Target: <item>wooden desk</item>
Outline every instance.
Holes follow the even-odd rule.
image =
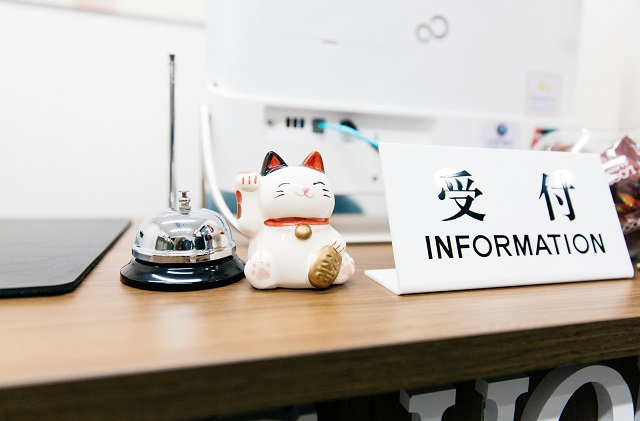
[[[35,419],[54,414],[56,418],[155,419],[195,419],[213,415],[372,394],[558,366],[640,354],[640,286],[637,279],[417,295],[398,297],[364,276],[363,269],[389,267],[394,263],[389,245],[350,246],[349,251],[356,261],[359,272],[347,284],[324,291],[256,291],[245,281],[216,290],[182,293],[148,292],[127,287],[119,282],[119,270],[129,259],[134,233],[131,227],[74,293],[51,297],[0,300],[0,419]],[[240,258],[246,257],[246,249],[239,249]]]

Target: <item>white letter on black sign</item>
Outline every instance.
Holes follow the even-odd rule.
[[[400,390],[400,401],[406,410],[412,414],[412,421],[440,421],[444,413],[447,409],[455,404],[456,390],[451,386],[443,386],[439,388],[431,388],[411,390]]]
[[[485,401],[483,421],[511,421],[514,419],[515,407],[517,398],[528,391],[529,381],[529,377],[520,377],[522,378],[502,379],[491,379],[487,380],[481,379],[476,380],[475,387],[478,392],[482,395]]]
[[[580,387],[588,383],[592,383],[596,392],[598,407],[598,421],[623,421],[632,420],[634,416],[633,403],[629,388],[620,374],[614,369],[600,365],[594,365],[585,367],[568,367],[556,368],[549,373],[536,388],[531,395],[524,410],[521,421],[557,421],[560,417],[564,408],[571,397]]]

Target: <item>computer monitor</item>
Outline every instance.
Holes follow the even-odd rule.
[[[347,195],[364,214],[384,214],[383,187],[378,152],[368,144],[336,130],[315,131],[314,122],[322,121],[354,127],[366,137],[384,142],[528,148],[537,128],[571,125],[575,116],[575,97],[582,4],[580,0],[560,1],[489,0],[483,1],[405,0],[401,1],[275,0],[252,1],[210,0],[208,11],[208,74],[207,100],[210,110],[211,155],[203,158],[215,161],[216,177],[222,191],[232,192],[236,173],[258,170],[267,151],[274,150],[292,164],[302,160],[312,150],[320,151],[336,195]]]

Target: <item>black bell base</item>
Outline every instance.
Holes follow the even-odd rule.
[[[146,290],[175,292],[180,291],[191,291],[215,288],[232,284],[244,278],[244,263],[235,255],[215,261],[190,264],[155,264],[141,261],[134,258],[121,269],[121,282],[128,286]]]

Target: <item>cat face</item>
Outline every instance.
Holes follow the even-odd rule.
[[[314,152],[307,157],[301,166],[288,167],[277,154],[270,152],[265,159],[262,174],[262,184],[260,188],[260,196],[261,208],[264,216],[269,219],[274,218],[300,217],[307,218],[329,218],[333,211],[335,203],[334,195],[329,182],[325,174],[321,156],[318,152]]]

